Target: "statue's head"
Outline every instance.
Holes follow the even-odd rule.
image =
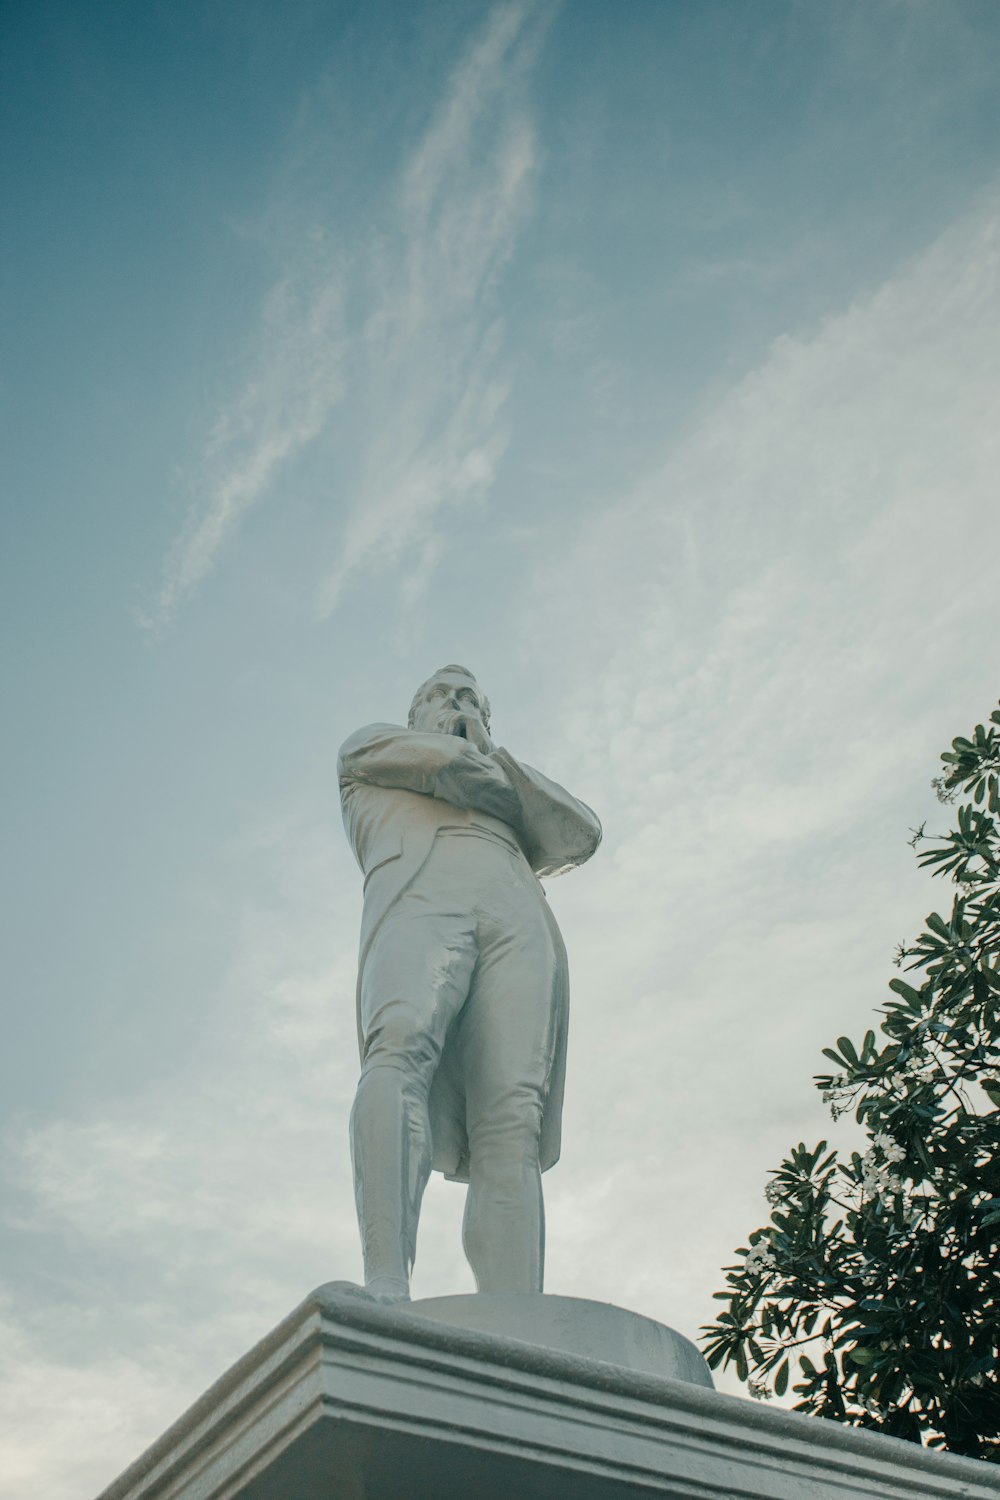
[[[451,664],[438,670],[419,687],[411,703],[408,722],[410,728],[432,732],[457,733],[456,725],[461,716],[477,716],[488,731],[490,723],[490,704],[471,672],[463,666]]]

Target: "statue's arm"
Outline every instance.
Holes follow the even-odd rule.
[[[526,854],[534,870],[541,876],[554,876],[583,863],[593,855],[600,843],[602,835],[601,823],[594,811],[558,784],[531,767],[519,762],[505,748],[498,748],[491,756],[503,769],[519,803],[518,825],[521,829]]]
[[[341,785],[354,781],[431,796],[464,810],[484,812],[498,818],[520,831],[521,802],[497,757],[482,753],[465,739],[451,735],[423,732],[386,724],[374,724],[357,731],[342,745],[337,763]]]

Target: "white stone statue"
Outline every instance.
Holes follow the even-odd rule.
[[[351,1146],[367,1291],[381,1301],[407,1300],[422,1196],[432,1167],[469,1184],[462,1241],[480,1292],[541,1292],[545,1232],[540,1173],[558,1160],[568,1012],[568,980],[565,948],[537,877],[555,875],[589,859],[601,840],[596,814],[556,784],[492,743],[488,702],[469,671],[453,664],[435,673],[415,694],[407,727],[378,723],[359,729],[341,748],[338,765],[345,827],[366,880],[357,994],[362,1070],[351,1120]]]

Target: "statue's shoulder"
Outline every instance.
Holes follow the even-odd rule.
[[[354,757],[368,749],[383,743],[388,739],[396,736],[405,735],[411,732],[403,726],[395,724],[377,722],[362,726],[348,737],[341,746],[338,755],[338,765],[342,770]]]

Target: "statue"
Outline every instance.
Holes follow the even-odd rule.
[[[408,1300],[421,1199],[432,1168],[468,1184],[462,1242],[481,1292],[541,1292],[543,1279],[544,1223],[540,1174],[558,1160],[568,1011],[566,950],[538,880],[584,863],[597,849],[602,833],[596,814],[556,784],[492,743],[489,703],[469,671],[452,664],[435,673],[416,691],[407,728],[382,722],[361,728],[342,745],[338,764],[345,828],[365,878],[357,998],[362,1070],[351,1118],[351,1148],[367,1292],[380,1301]]]

